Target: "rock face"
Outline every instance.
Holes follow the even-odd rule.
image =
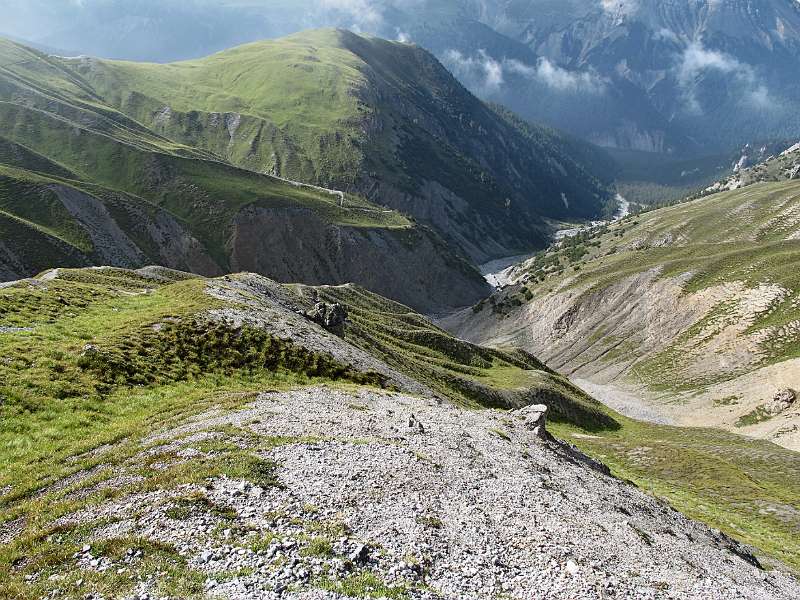
[[[248,207],[237,216],[231,241],[231,266],[234,271],[258,272],[278,281],[288,283],[300,282],[311,285],[354,283],[424,312],[442,312],[477,302],[490,292],[488,285],[477,270],[455,256],[436,235],[424,228],[406,229],[375,229],[330,225],[309,209],[272,209]]]
[[[73,558],[76,568],[100,573],[123,568],[136,575],[138,562],[134,550],[111,560],[93,549],[100,540],[132,536],[173,545],[200,577],[207,594],[233,599],[350,599],[343,582],[369,581],[376,594],[392,597],[400,592],[410,600],[462,600],[468,598],[601,598],[792,599],[800,597],[800,584],[786,574],[761,571],[748,550],[720,533],[688,519],[639,490],[573,458],[573,450],[554,440],[541,440],[544,410],[531,406],[510,420],[505,412],[465,410],[428,399],[374,390],[346,391],[318,387],[295,391],[263,393],[248,407],[229,413],[209,412],[144,440],[142,461],[156,452],[184,462],[206,459],[215,441],[237,444],[273,466],[274,485],[222,476],[176,489],[154,489],[105,500],[59,519],[59,525],[102,523],[92,530],[91,539]],[[160,581],[159,574],[139,580],[137,594],[153,594]],[[425,422],[424,435],[408,425],[410,413],[415,423]],[[136,460],[120,468],[136,470]],[[186,497],[196,501],[188,511]]]
[[[150,263],[158,263],[167,267],[209,276],[221,275],[224,271],[211,256],[208,250],[188,229],[185,224],[167,211],[160,208],[141,206],[141,202],[123,194],[102,198],[67,185],[41,186],[38,191],[41,195],[54,194],[66,212],[62,226],[66,226],[67,217],[74,219],[74,228],[89,240],[88,246],[79,248],[43,229],[14,221],[0,244],[0,280],[8,281],[34,275],[52,266],[77,267],[96,265],[109,265],[126,268],[141,267]]]
[[[543,405],[531,405],[516,411],[516,415],[524,421],[526,427],[537,437],[543,439],[547,439],[546,424],[547,406]]]

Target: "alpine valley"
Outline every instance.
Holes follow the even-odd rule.
[[[268,600],[795,599],[800,597],[800,4],[793,0],[125,0],[0,0],[0,197],[0,598],[12,600]]]

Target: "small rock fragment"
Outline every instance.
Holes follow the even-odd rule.
[[[425,431],[423,424],[418,420],[414,414],[411,414],[408,421],[408,426],[413,432],[420,433],[424,433]]]
[[[576,562],[571,559],[567,561],[566,568],[567,572],[571,575],[574,576],[578,574],[580,570],[580,568]]]
[[[349,556],[350,561],[356,563],[363,564],[369,561],[369,548],[363,544],[356,547],[356,548]]]

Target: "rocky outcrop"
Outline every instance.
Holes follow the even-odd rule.
[[[211,276],[222,274],[222,270],[206,249],[178,219],[166,211],[145,205],[141,199],[122,194],[106,192],[94,195],[72,186],[53,184],[42,188],[43,192],[53,192],[74,221],[76,229],[84,231],[91,248],[78,247],[42,228],[29,227],[27,223],[8,224],[11,229],[5,241],[14,243],[0,243],[0,279],[8,281],[33,275],[53,266],[76,267],[95,265],[135,268],[154,262],[173,269]]]
[[[548,409],[546,405],[531,405],[515,411],[515,415],[523,421],[527,429],[531,431],[535,437],[542,439],[547,439],[546,422],[547,411]]]
[[[337,333],[343,333],[347,317],[347,312],[343,306],[337,303],[331,304],[323,302],[318,302],[311,311],[304,313],[307,318],[328,330]]]
[[[431,232],[422,227],[382,229],[329,224],[313,211],[301,208],[270,209],[252,206],[242,210],[236,217],[231,242],[231,270],[257,272],[281,282],[301,282],[309,285],[355,283],[370,290],[408,305],[423,312],[441,312],[476,302],[487,294],[488,286],[478,271],[459,259]]]
[[[390,367],[385,363],[346,341],[342,335],[342,323],[336,332],[327,330],[324,325],[308,318],[307,314],[315,314],[316,301],[304,300],[290,293],[281,285],[259,274],[245,273],[208,281],[206,293],[223,302],[229,307],[210,311],[206,316],[210,321],[236,329],[244,326],[255,327],[268,333],[275,338],[291,342],[320,355],[328,355],[341,364],[349,365],[362,373],[379,373],[386,383],[394,388],[428,397],[434,393],[426,386]],[[325,313],[331,323],[337,322],[343,311],[342,307],[332,311],[326,308]]]
[[[93,257],[99,264],[119,266],[125,268],[141,266],[147,262],[146,256],[123,231],[100,200],[73,187],[61,185],[54,185],[49,188],[55,193],[68,212],[77,222],[90,238],[93,246]]]

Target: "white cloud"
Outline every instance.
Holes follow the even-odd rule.
[[[490,95],[500,91],[510,77],[515,76],[538,82],[559,92],[600,94],[605,90],[605,82],[594,73],[568,70],[553,64],[547,58],[541,58],[535,67],[515,59],[495,59],[484,50],[479,50],[475,56],[467,56],[456,50],[449,50],[444,55],[443,62],[454,74],[467,83],[480,94]]]
[[[754,107],[763,109],[772,107],[773,103],[767,88],[761,83],[753,67],[724,52],[706,48],[701,41],[691,41],[684,50],[680,58],[677,70],[677,79],[683,89],[687,107],[691,111],[699,114],[704,111],[695,93],[695,87],[698,79],[706,72],[713,71],[729,76],[732,84],[737,87],[741,95],[741,101]]]
[[[482,94],[490,94],[498,92],[504,83],[504,69],[501,63],[490,56],[483,48],[474,56],[466,56],[458,50],[451,49],[444,53],[443,61],[457,77],[468,82]]]
[[[746,102],[756,108],[767,109],[774,108],[775,103],[771,97],[770,97],[768,89],[763,85],[758,85],[756,88],[748,91],[745,97]]]
[[[410,35],[399,28],[395,28],[396,34],[395,41],[403,43],[411,43],[412,39]]]
[[[676,33],[671,30],[667,28],[662,28],[655,32],[653,37],[658,40],[668,41],[676,44],[680,42],[680,39]]]
[[[540,58],[536,71],[536,78],[550,87],[560,91],[577,93],[579,92],[597,94],[603,92],[605,88],[605,84],[603,80],[595,74],[584,71],[570,71],[553,64],[547,58]]]
[[[682,56],[679,73],[681,81],[687,83],[699,74],[707,70],[716,70],[725,73],[743,73],[751,71],[750,67],[740,62],[732,56],[718,51],[706,49],[700,41],[693,41],[686,48]]]
[[[326,24],[331,16],[338,21],[342,20],[354,24],[350,28],[377,33],[390,34],[394,25],[387,16],[393,9],[413,11],[430,0],[308,0],[310,16],[315,17]],[[402,32],[398,29],[398,41],[410,41],[410,39],[400,39]]]
[[[336,11],[344,13],[352,17],[356,25],[370,28],[379,26],[383,21],[383,14],[379,7],[371,0],[319,0],[319,5],[323,10]]]

